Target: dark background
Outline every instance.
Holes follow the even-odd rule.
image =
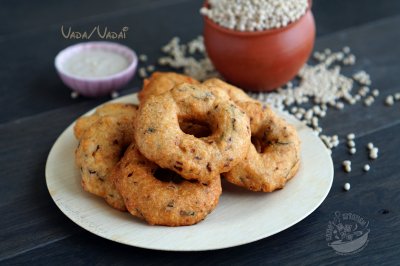
[[[183,41],[191,40],[202,33],[202,21],[198,11],[203,1],[179,0],[49,1],[4,0],[0,2],[0,107],[0,200],[0,264],[105,264],[164,265],[187,264],[203,265],[218,264],[323,264],[400,264],[399,174],[400,140],[400,103],[390,108],[383,105],[385,95],[400,91],[400,48],[400,1],[392,0],[314,0],[313,11],[317,26],[316,50],[327,48],[337,50],[348,44],[357,57],[356,69],[364,69],[371,74],[374,86],[382,91],[373,107],[367,108],[361,105],[348,107],[342,111],[332,111],[322,123],[328,134],[339,134],[341,141],[350,131],[358,134],[357,145],[364,146],[371,141],[380,148],[380,157],[367,175],[360,170],[367,159],[359,155],[353,160],[353,173],[345,175],[341,169],[341,161],[348,157],[346,145],[341,145],[332,153],[335,164],[335,180],[328,198],[313,214],[291,228],[271,237],[247,245],[218,251],[191,253],[160,252],[125,246],[95,236],[77,226],[60,212],[50,198],[45,183],[44,168],[48,152],[58,135],[81,114],[109,98],[90,99],[86,98],[70,99],[70,90],[62,84],[54,69],[54,57],[62,49],[80,40],[65,40],[59,31],[62,25],[78,31],[91,30],[96,24],[118,32],[124,26],[129,26],[128,37],[120,42],[131,47],[139,54],[144,53],[149,56],[149,62],[154,62],[161,55],[160,48],[174,36],[180,36]],[[338,256],[328,247],[324,236],[327,224],[334,211],[355,212],[370,221],[371,232],[368,246],[360,253],[349,256]],[[142,80],[136,78],[122,90],[122,95],[138,90]],[[350,192],[343,192],[342,185],[350,180],[352,185]]]

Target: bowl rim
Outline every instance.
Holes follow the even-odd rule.
[[[79,81],[90,82],[108,81],[114,79],[118,79],[125,76],[130,74],[135,71],[138,63],[138,58],[134,50],[125,45],[119,43],[108,41],[90,41],[88,42],[82,42],[75,44],[69,46],[60,51],[56,56],[54,60],[54,64],[56,69],[58,73],[71,79]],[[109,48],[105,50],[114,51],[129,60],[129,64],[126,68],[121,71],[107,76],[101,77],[82,77],[71,74],[65,71],[62,65],[61,61],[66,57],[68,53],[78,53],[82,49],[86,48],[90,46],[96,49],[100,49]],[[124,55],[116,50],[121,50],[125,52],[128,56]]]
[[[307,14],[311,12],[312,4],[312,0],[308,0],[308,5],[307,9],[303,15],[300,18],[284,27],[268,29],[261,31],[241,31],[229,29],[222,26],[213,21],[209,18],[207,16],[203,15],[202,16],[206,24],[207,24],[215,29],[228,34],[243,37],[254,37],[262,35],[270,35],[279,33],[283,31],[285,31],[293,27],[299,23],[305,18]],[[205,0],[203,4],[203,7],[207,7],[209,5],[207,0]]]

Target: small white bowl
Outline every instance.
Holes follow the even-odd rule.
[[[136,72],[138,61],[136,53],[131,49],[126,46],[117,43],[102,41],[90,42],[81,43],[70,46],[59,52],[55,59],[55,67],[60,77],[64,83],[66,85],[81,95],[89,97],[95,97],[110,94],[110,93],[119,89],[130,81]],[[66,61],[73,55],[88,50],[101,50],[116,53],[125,57],[128,61],[128,67],[119,72],[105,77],[84,77],[76,76],[66,72],[64,66]]]

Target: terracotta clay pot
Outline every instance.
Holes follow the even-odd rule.
[[[308,59],[313,48],[315,37],[315,24],[313,16],[310,9],[311,5],[311,0],[309,7],[304,15],[298,20],[283,28],[254,32],[244,32],[236,31],[221,27],[208,18],[204,16],[204,36],[205,46],[209,57],[220,74],[229,82],[247,90],[258,91],[270,91],[286,83],[293,78]]]

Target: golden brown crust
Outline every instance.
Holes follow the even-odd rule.
[[[257,101],[250,97],[242,90],[217,78],[213,78],[206,80],[201,84],[203,85],[210,88],[216,88],[225,92],[229,95],[230,99],[236,103],[243,102],[257,102]]]
[[[231,100],[237,105],[246,113],[250,120],[251,130],[254,132],[263,119],[262,112],[259,111],[262,110],[262,104],[258,101],[250,97],[242,90],[217,78],[212,78],[203,82],[202,85],[213,91],[221,91],[225,93],[228,97]]]
[[[170,72],[154,72],[149,79],[145,79],[142,90],[139,92],[138,97],[141,103],[145,102],[151,95],[158,95],[170,90],[177,85],[184,83],[195,84],[199,84],[198,81],[188,76],[176,73]]]
[[[186,179],[198,180],[207,184],[213,176],[229,170],[245,157],[250,143],[250,134],[249,119],[233,102],[217,97],[210,91],[200,85],[182,84],[163,94],[149,97],[139,108],[135,134],[135,139],[139,149],[145,157],[163,167],[173,170]],[[189,120],[194,119],[207,122],[212,128],[212,134],[207,137],[200,138],[184,133],[179,126],[180,118]]]
[[[253,145],[250,145],[248,153],[245,159],[237,165],[229,172],[224,174],[224,177],[230,182],[239,186],[255,191],[271,192],[277,189],[283,188],[287,181],[291,179],[297,172],[300,164],[300,141],[295,128],[290,125],[284,120],[278,117],[270,108],[266,107],[262,112],[264,116],[263,122],[258,125],[256,131],[252,132]]]
[[[125,210],[125,206],[121,197],[108,177],[112,169],[119,160],[124,150],[133,141],[134,122],[137,110],[136,106],[124,104],[111,104],[113,105],[101,107],[109,110],[113,109],[112,115],[99,115],[98,113],[82,119],[87,119],[83,122],[91,125],[82,132],[80,136],[78,148],[76,149],[75,156],[76,165],[80,170],[82,178],[81,182],[84,189],[88,192],[104,198],[112,207],[121,210]]]
[[[87,116],[83,116],[79,118],[76,122],[74,126],[74,133],[75,137],[79,140],[82,136],[85,131],[91,126],[101,117],[111,115],[109,116],[123,115],[130,112],[132,108],[136,108],[137,110],[137,107],[131,104],[111,103],[107,103],[97,108],[94,114]]]
[[[255,100],[250,97],[240,89],[216,78],[212,78],[203,82],[203,85],[212,90],[223,90],[229,97],[233,101],[246,113],[250,120],[252,139],[256,144],[250,145],[246,158],[237,165],[229,172],[223,174],[228,181],[251,190],[258,191],[270,192],[284,187],[287,181],[293,177],[297,172],[300,164],[300,142],[295,129],[285,121],[277,116],[269,107],[262,106],[260,102]]]
[[[179,226],[195,224],[204,219],[217,205],[221,192],[220,176],[214,176],[209,185],[204,185],[198,182],[190,182],[183,179],[175,180],[175,182],[170,180],[161,181],[153,176],[159,167],[147,159],[139,152],[134,142],[128,148],[121,160],[114,169],[110,177],[114,182],[118,190],[123,197],[126,207],[131,214],[142,219],[153,225]],[[168,175],[163,177],[168,179]]]

